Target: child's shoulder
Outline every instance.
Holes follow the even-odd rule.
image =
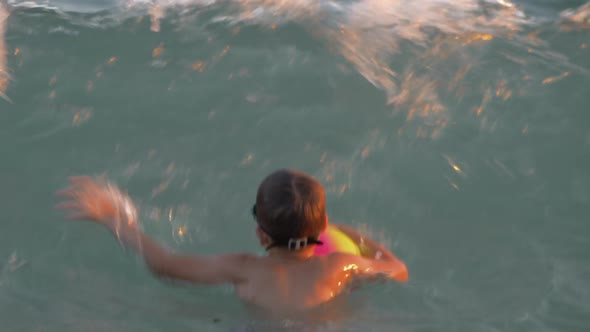
[[[357,255],[347,253],[337,252],[324,256],[323,261],[324,269],[325,273],[329,274],[337,278],[343,276],[347,278],[369,274],[376,272],[370,259]]]
[[[323,256],[326,260],[326,261],[331,263],[334,264],[340,264],[353,263],[358,262],[365,259],[362,256],[350,253],[344,252],[334,252],[327,255]]]
[[[350,274],[358,271],[360,267],[365,266],[362,262],[364,259],[357,255],[340,252],[335,252],[326,255],[314,257],[308,261],[308,269],[315,270],[321,274],[336,276],[343,274]]]

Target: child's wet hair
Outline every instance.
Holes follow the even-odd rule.
[[[257,221],[263,231],[272,238],[274,246],[284,246],[290,239],[299,238],[306,238],[317,239],[326,226],[327,221],[325,207],[325,191],[321,183],[309,175],[296,170],[286,169],[280,169],[267,176],[259,186],[256,199],[255,212]]]

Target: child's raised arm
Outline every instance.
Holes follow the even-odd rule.
[[[197,283],[232,283],[236,284],[244,281],[249,260],[253,259],[250,255],[242,254],[215,256],[194,256],[174,254],[168,251],[142,232],[137,224],[137,214],[135,206],[129,197],[121,192],[118,188],[106,181],[98,181],[88,176],[70,177],[71,186],[57,193],[64,198],[70,199],[58,205],[59,208],[73,212],[67,217],[71,219],[90,220],[102,225],[109,229],[122,245],[133,250],[142,257],[151,271],[161,277]]]
[[[388,277],[405,283],[408,279],[408,271],[404,262],[397,258],[394,254],[384,247],[373,240],[369,238],[364,237],[351,227],[344,225],[337,225],[337,227],[354,241],[360,247],[362,258],[358,260],[359,270],[369,272],[367,273],[381,274],[386,273]]]

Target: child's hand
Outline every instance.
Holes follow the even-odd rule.
[[[69,178],[71,185],[67,188],[58,192],[57,195],[70,199],[57,205],[58,208],[72,212],[67,218],[70,219],[82,219],[91,220],[109,226],[109,224],[115,221],[125,220],[129,223],[135,222],[136,211],[130,199],[117,188],[106,181],[98,181],[88,176],[77,176]]]

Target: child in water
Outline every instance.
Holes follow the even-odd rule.
[[[335,253],[319,256],[314,254],[314,246],[322,245],[318,238],[328,225],[328,219],[325,208],[325,190],[319,182],[307,174],[295,170],[281,169],[267,176],[259,186],[252,212],[257,223],[256,234],[261,245],[266,248],[268,255],[263,257],[245,253],[227,254],[215,256],[189,255],[175,253],[168,251],[142,232],[138,226],[136,210],[130,198],[109,182],[85,176],[70,178],[71,185],[58,193],[69,200],[57,206],[71,212],[70,219],[91,220],[106,227],[124,245],[141,255],[151,272],[160,277],[199,284],[232,284],[241,300],[270,314],[277,315],[287,315],[305,312],[329,301],[343,291],[355,280],[383,277],[405,282],[408,278],[408,272],[404,263],[383,247],[346,226],[336,226],[356,243],[360,244],[362,256],[345,253]]]

